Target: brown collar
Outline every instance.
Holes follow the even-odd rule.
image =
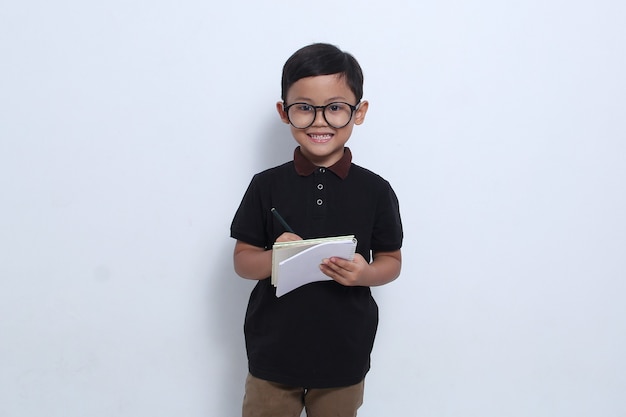
[[[300,147],[297,147],[294,152],[294,161],[296,172],[302,176],[307,176],[312,174],[318,167],[308,160],[302,153]],[[327,168],[342,179],[347,177],[351,165],[352,157],[349,147],[344,147],[344,153],[341,159],[331,166]]]

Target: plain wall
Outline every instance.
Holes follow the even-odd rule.
[[[242,330],[243,316],[252,284],[234,274],[229,224],[252,174],[290,159],[295,143],[276,114],[282,64],[297,48],[316,41],[331,42],[356,55],[365,70],[365,97],[371,104],[365,123],[355,129],[350,145],[355,161],[390,180],[400,199],[405,231],[403,272],[397,281],[374,290],[382,314],[361,416],[492,417],[622,417],[626,415],[626,134],[626,55],[625,2],[616,0],[500,2],[496,1],[384,2],[238,2],[113,0],[108,2],[6,0],[0,6],[0,417],[239,416],[246,366]]]

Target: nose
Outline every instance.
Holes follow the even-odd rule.
[[[315,126],[326,126],[327,122],[324,115],[325,108],[321,107],[323,108],[315,108],[315,115],[314,120],[312,125]]]

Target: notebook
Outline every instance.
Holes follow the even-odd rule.
[[[319,266],[324,258],[337,257],[349,260],[353,260],[356,249],[357,241],[353,235],[309,239],[287,242],[278,242],[273,245],[271,282],[276,288],[276,296],[279,297],[303,285],[313,282],[327,280],[331,280],[331,278],[322,273]]]

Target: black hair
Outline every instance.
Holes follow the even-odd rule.
[[[313,76],[336,74],[345,78],[348,86],[355,96],[358,102],[362,99],[363,93],[363,75],[361,67],[355,58],[350,54],[339,49],[336,46],[324,43],[315,43],[304,47],[295,52],[286,62],[283,68],[281,86],[281,99],[286,102],[286,96],[289,89],[294,83],[303,78]]]

